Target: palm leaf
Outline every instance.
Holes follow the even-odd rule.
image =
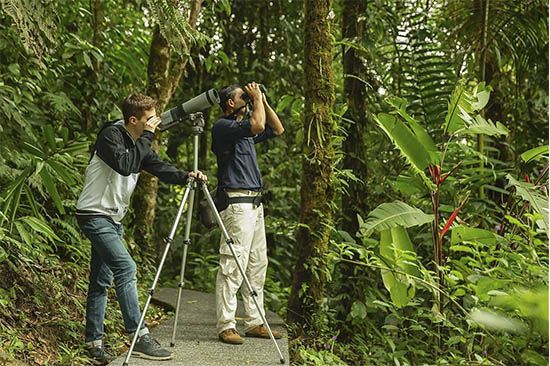
[[[3,224],[4,218],[8,217],[7,218],[10,225],[9,231],[11,231],[12,227],[19,204],[21,193],[23,189],[25,180],[28,178],[32,171],[32,167],[28,167],[18,176],[8,188],[5,193],[2,197],[4,205],[3,208],[3,212],[6,214],[0,220],[0,224],[4,225]]]
[[[26,244],[30,246],[33,242],[30,234],[23,223],[17,220],[14,224],[20,236]]]
[[[40,175],[46,188],[50,195],[53,200],[56,207],[60,213],[64,214],[65,212],[59,193],[55,184],[48,170],[48,166],[46,164],[40,171]]]
[[[26,216],[21,218],[21,221],[28,225],[30,227],[36,232],[43,234],[48,239],[54,241],[54,240],[59,241],[61,240],[54,232],[48,224],[44,221],[34,217]]]
[[[502,123],[498,122],[495,123],[490,120],[487,120],[480,115],[478,115],[473,119],[463,118],[464,121],[467,121],[465,127],[454,132],[457,134],[481,135],[494,136],[499,136],[503,135],[506,136],[509,134],[509,130]]]
[[[399,74],[399,82],[397,94],[406,98],[410,103],[410,109],[409,114],[427,128],[438,128],[441,124],[447,107],[446,98],[451,92],[456,82],[456,77],[453,64],[452,50],[448,43],[436,40],[442,35],[441,29],[428,14],[443,5],[436,3],[430,4],[431,9],[429,13],[415,2],[405,2],[405,6],[395,11],[400,22],[393,31],[395,52],[394,57],[397,61],[396,70]]]

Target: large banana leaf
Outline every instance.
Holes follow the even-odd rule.
[[[421,225],[431,222],[434,216],[426,214],[419,209],[400,201],[395,201],[391,203],[383,203],[373,210],[368,216],[366,221],[361,223],[360,231],[368,238],[374,231],[381,231],[393,228],[399,226],[405,228]]]
[[[430,154],[438,151],[436,146],[434,142],[430,136],[420,124],[406,112],[407,102],[405,99],[397,97],[392,97],[387,99],[388,103],[394,107],[399,115],[407,122],[418,139],[418,140]]]
[[[416,259],[416,254],[407,232],[403,227],[398,226],[391,229],[381,231],[380,236],[380,253],[381,257],[388,268],[381,270],[382,279],[386,288],[390,293],[392,301],[396,307],[401,308],[408,304],[415,294],[415,284],[409,277],[404,274],[394,272],[396,271],[419,277],[419,272],[418,267],[413,264]]]
[[[451,238],[451,245],[454,245],[462,243],[465,241],[474,241],[479,242],[485,244],[495,244],[497,237],[492,231],[476,228],[468,227],[460,225],[453,228]]]
[[[412,130],[394,116],[386,113],[379,113],[376,120],[379,125],[399,149],[409,162],[417,171],[422,172],[427,168],[430,161],[430,155],[423,144],[413,132]]]

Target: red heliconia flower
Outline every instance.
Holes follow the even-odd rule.
[[[452,213],[444,227],[440,234],[440,240],[444,236],[449,229],[452,224],[457,217],[458,214],[460,210],[465,204],[467,201],[469,197],[469,192],[464,199],[463,199],[459,205]]]
[[[441,170],[439,165],[434,165],[436,166],[429,165],[428,168],[431,176],[434,183],[438,184],[440,180]]]
[[[440,238],[442,238],[446,233],[449,229],[452,224],[456,218],[462,206],[460,206],[456,208],[451,215],[448,220],[440,234]]]

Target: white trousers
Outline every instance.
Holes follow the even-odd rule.
[[[264,295],[263,291],[268,263],[264,222],[263,205],[255,206],[251,203],[230,204],[220,215],[229,235],[234,241],[233,247],[235,251],[239,262],[257,295],[256,299],[261,310],[256,309],[253,298],[245,283],[229,247],[222,234],[220,242],[220,259],[216,282],[217,330],[219,334],[226,329],[236,328],[235,314],[237,307],[237,292],[242,285],[241,293],[243,299],[245,315],[244,323],[245,331],[263,323],[259,311],[265,315],[264,304],[263,306]],[[229,197],[242,196],[245,194],[229,192]]]

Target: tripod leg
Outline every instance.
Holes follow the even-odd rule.
[[[144,323],[147,310],[149,306],[161,272],[172,242],[175,235],[178,224],[182,215],[183,210],[190,191],[191,191],[194,179],[190,178],[188,181],[186,189],[171,231],[169,235],[165,240],[166,243],[164,251],[152,285],[148,292],[148,297],[144,306],[139,323],[133,337],[131,344],[124,361],[123,366],[128,366],[128,362],[137,341],[139,331]]]
[[[184,280],[184,276],[186,264],[186,260],[188,249],[188,245],[191,243],[190,238],[191,222],[192,218],[195,193],[196,193],[194,184],[190,195],[188,209],[187,213],[185,230],[184,235],[184,248],[181,265],[180,276],[180,281],[179,285],[175,317],[173,328],[172,336],[170,346],[173,347],[175,346],[175,340],[178,321],[183,288],[185,284]]]
[[[205,183],[201,183],[202,189],[207,199],[209,206],[210,210],[214,213],[217,223],[220,228],[225,239],[231,251],[232,255],[236,262],[238,268],[248,289],[252,296],[255,305],[261,317],[263,322],[267,329],[270,337],[274,344],[278,352],[280,359],[280,363],[282,364],[286,363],[284,357],[274,337],[270,327],[264,315],[260,310],[257,300],[257,293],[252,287],[246,275],[246,274],[238,260],[233,245],[234,244],[233,240],[229,235],[223,223]]]

